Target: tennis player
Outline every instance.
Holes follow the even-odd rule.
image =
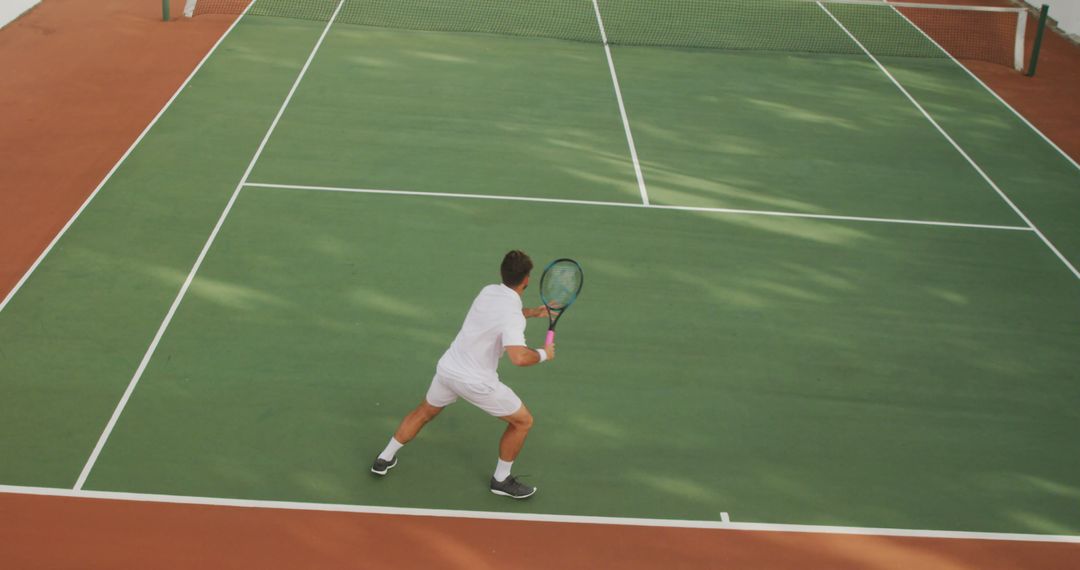
[[[424,401],[404,418],[386,447],[374,462],[370,472],[382,477],[397,464],[396,453],[419,433],[421,429],[447,406],[462,398],[508,424],[500,441],[498,463],[490,483],[491,493],[519,499],[531,497],[537,489],[516,480],[511,474],[511,468],[533,423],[533,416],[513,390],[501,382],[497,373],[498,362],[504,351],[515,366],[530,366],[554,359],[554,343],[535,350],[528,348],[525,341],[526,318],[548,317],[547,307],[523,308],[521,296],[528,285],[533,264],[529,256],[515,249],[506,254],[501,265],[502,283],[485,286],[472,303],[459,333],[438,362],[435,374]]]

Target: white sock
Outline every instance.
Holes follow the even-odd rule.
[[[513,462],[502,461],[500,457],[498,461],[497,467],[494,474],[494,479],[499,482],[504,481],[510,474]]]
[[[384,461],[388,461],[392,460],[398,450],[402,448],[404,444],[400,443],[392,437],[384,450],[378,457]]]

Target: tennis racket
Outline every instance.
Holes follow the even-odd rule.
[[[579,295],[583,284],[583,272],[581,267],[576,261],[566,258],[562,258],[554,261],[546,266],[541,277],[540,288],[541,300],[548,310],[549,326],[545,344],[551,344],[554,338],[556,323]]]

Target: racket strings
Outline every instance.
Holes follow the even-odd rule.
[[[573,301],[580,289],[582,278],[580,270],[573,264],[561,264],[552,267],[545,273],[541,288],[542,295],[546,303],[553,307],[563,307]]]

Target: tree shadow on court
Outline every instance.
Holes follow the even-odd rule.
[[[1065,331],[1075,323],[1047,310],[1069,296],[1044,276],[1050,265],[1021,255],[999,264],[973,261],[984,248],[1022,253],[1007,236],[958,230],[624,209],[602,210],[543,205],[522,209],[488,202],[270,193],[246,196],[194,284],[94,478],[105,488],[122,480],[127,490],[245,498],[502,511],[714,520],[727,511],[734,521],[1066,533],[1078,527],[1069,506],[1078,490],[1070,480],[1068,401],[1057,374],[1068,374],[1068,336],[1033,347],[1033,330]],[[537,416],[537,426],[518,465],[543,492],[524,506],[488,497],[484,486],[500,425],[461,406],[449,410],[404,452],[396,478],[374,482],[363,472],[402,414],[421,397],[434,362],[452,336],[473,294],[495,274],[491,263],[511,241],[543,259],[566,253],[580,260],[588,271],[585,295],[560,327],[560,358],[547,369],[505,371]],[[876,552],[923,567],[980,567],[1027,558],[1002,552],[988,564],[982,548],[942,547],[925,541],[876,537],[856,546],[834,536],[794,545],[784,535],[754,534],[749,547],[729,545],[728,556],[769,548],[782,559],[824,557],[829,567],[877,567]],[[475,545],[452,534],[416,527],[413,538],[464,564],[477,561]],[[680,551],[671,540],[639,539],[634,546],[671,556]],[[147,272],[174,281],[183,275],[147,264]]]
[[[736,521],[1074,533],[1080,524],[1068,507],[1078,466],[1068,451],[1075,421],[1072,346],[1077,319],[1055,308],[1076,306],[1053,261],[1030,253],[1030,243],[1008,232],[670,211],[413,197],[309,193],[247,188],[194,282],[93,480],[154,492],[440,508],[712,520],[727,512]],[[719,135],[682,128],[716,110],[650,117],[642,109],[650,106],[627,79],[627,101],[649,183],[659,202],[875,216],[974,212],[946,201],[926,204],[928,194],[886,197],[909,190],[904,166],[925,138],[921,133],[879,150],[858,149],[900,127],[908,115],[843,114],[842,102],[806,114],[797,103],[813,85],[742,95],[757,118]],[[462,406],[448,410],[405,453],[393,477],[375,483],[364,471],[401,416],[421,399],[434,367],[479,287],[498,278],[494,264],[507,249],[521,247],[540,261],[568,254],[587,267],[586,293],[560,328],[558,361],[537,370],[503,370],[538,418],[520,465],[543,490],[526,504],[500,502],[485,490],[500,424]],[[623,199],[637,194],[631,176],[610,174],[627,162],[585,130],[539,137],[552,162],[571,153],[589,154],[589,164],[560,168],[578,187],[564,193],[580,199],[602,186],[617,188]],[[146,262],[144,272],[176,283],[184,274]],[[437,191],[461,190],[415,168]],[[849,100],[878,92],[847,87]],[[757,124],[782,125],[754,139]],[[543,323],[532,323],[529,339],[542,336]],[[529,122],[498,125],[510,132]]]
[[[1077,396],[1069,382],[1068,330],[1075,319],[1053,308],[1070,305],[1068,288],[1033,277],[1053,269],[1049,259],[1029,260],[1019,254],[998,265],[973,262],[985,248],[1002,252],[1025,250],[1009,235],[862,224],[814,223],[855,232],[847,239],[819,239],[781,228],[791,220],[757,218],[770,228],[744,222],[745,216],[683,215],[669,250],[651,233],[648,271],[657,293],[622,303],[632,306],[658,306],[652,320],[608,325],[610,330],[647,329],[649,334],[623,340],[638,348],[660,339],[671,354],[645,353],[666,363],[666,369],[619,370],[626,375],[654,375],[670,392],[648,389],[648,411],[670,418],[631,440],[653,442],[644,454],[678,475],[721,491],[735,517],[745,503],[753,520],[792,521],[791,512],[814,524],[949,528],[1075,532],[1061,497],[1033,487],[994,485],[986,479],[1018,472],[1053,472],[1052,480],[1067,482],[1067,428],[1075,416],[1061,403]],[[1021,523],[1015,512],[1034,501],[1056,526]],[[676,453],[665,448],[686,439],[698,453]],[[662,491],[670,500],[689,501],[693,494],[672,489]],[[613,273],[614,280],[633,280],[630,272]],[[647,415],[629,423],[649,426]],[[654,409],[668,397],[678,403]],[[1047,327],[1063,335],[1055,338],[1044,331]]]
[[[1016,223],[1016,216],[906,98],[874,65],[860,56],[791,56],[634,48],[615,50],[629,118],[651,201],[663,204],[910,219],[939,219],[987,223]]]
[[[419,33],[345,27],[330,37],[263,155],[251,179],[259,181],[343,187],[574,199],[609,199],[628,187],[634,193],[621,198],[637,199],[633,171],[628,160],[617,108],[611,105],[610,79],[603,71],[603,59],[592,45],[543,39],[512,39],[483,35],[422,33],[423,43],[416,40]],[[586,187],[562,168],[592,173],[610,182],[595,180]],[[616,162],[604,160],[602,155],[618,155]],[[550,141],[563,141],[574,145],[572,149]]]

